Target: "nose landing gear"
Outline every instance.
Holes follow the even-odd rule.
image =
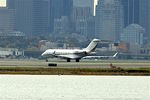
[[[46,59],[46,62],[48,62],[48,59]]]

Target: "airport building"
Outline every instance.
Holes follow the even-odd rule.
[[[46,40],[43,40],[39,41],[38,49],[41,51],[44,51],[48,49],[54,49],[58,48],[57,45],[57,43],[51,42]]]
[[[103,40],[118,41],[120,36],[121,31],[122,32],[124,25],[124,23],[123,8],[120,1],[121,0],[99,0],[96,10],[95,27],[96,38],[97,37]]]
[[[0,58],[5,58],[12,57],[10,58],[14,57],[14,58],[18,56],[24,56],[24,51],[16,49],[17,48],[0,48]]]

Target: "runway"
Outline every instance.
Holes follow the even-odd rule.
[[[115,66],[122,68],[150,68],[150,61],[136,60],[81,60],[80,62],[76,62],[72,61],[73,62],[67,62],[64,60],[58,60],[54,59],[49,62],[45,62],[44,60],[0,60],[0,67],[34,67],[45,68],[49,67],[48,64],[51,63],[57,64],[57,68],[110,68],[110,65],[111,63]]]

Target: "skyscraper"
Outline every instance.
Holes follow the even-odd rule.
[[[125,28],[124,29],[122,33],[121,34],[121,41],[132,44],[136,45],[134,44],[143,45],[143,34],[145,33],[145,29],[139,25],[137,24],[131,24]]]
[[[122,6],[123,4],[124,14],[124,21],[125,27],[129,25],[130,24],[134,24],[132,23],[139,24],[139,0],[121,0]]]
[[[67,16],[61,16],[61,18],[57,19],[54,20],[54,33],[58,33],[56,34],[60,33],[67,34],[65,33],[70,33],[70,27],[69,20]]]
[[[6,6],[10,9],[15,9],[15,0],[6,0]]]
[[[87,38],[90,38],[88,37],[93,38],[90,36],[94,35],[95,29],[94,30],[95,26],[94,28],[95,24],[94,26],[95,19],[94,21],[94,16],[92,16],[90,7],[74,7],[73,10],[72,19],[74,26],[75,32],[83,35]]]
[[[150,39],[150,0],[140,0],[140,16],[139,20],[140,18],[139,23],[140,25],[145,28],[146,32],[145,31],[144,37],[146,37]]]
[[[73,4],[73,0],[50,0],[50,31],[53,32],[54,30],[54,20],[56,19],[60,19],[62,15],[63,16],[67,16],[69,18],[71,16],[72,12]]]
[[[75,22],[79,19],[81,18],[86,20],[90,18],[92,15],[90,12],[91,12],[90,7],[74,7],[73,9],[72,18],[73,22]]]
[[[13,9],[9,9],[5,7],[0,7],[0,32],[5,32],[3,33],[8,32],[16,31],[15,30],[15,10]]]
[[[41,34],[46,33],[46,30],[45,29],[49,26],[47,25],[49,24],[45,23],[45,19],[46,21],[48,16],[44,17],[45,15],[45,10],[43,10],[45,7],[44,2],[46,2],[46,0],[8,0],[7,3],[8,8],[13,9],[17,10],[16,11],[16,29],[19,31],[21,31],[25,33],[30,36],[31,35],[35,34],[37,35]]]
[[[99,0],[98,5],[96,9],[96,13],[95,24],[96,37],[98,37],[103,40],[118,41],[120,36],[120,34],[122,31],[124,23],[122,22],[124,22],[123,15],[123,10],[120,0]]]
[[[20,31],[24,32],[24,33],[29,35],[32,34],[32,0],[15,0],[14,3],[15,1],[16,16],[16,27],[18,31]]]
[[[94,36],[95,31],[94,27],[95,25],[94,21],[95,23],[94,17],[93,17],[95,12],[94,11],[94,1],[96,0],[73,0],[73,10],[72,19],[74,26],[75,32],[83,35],[87,38],[89,39],[90,37],[91,39],[93,34]]]
[[[94,14],[94,0],[73,0],[73,6],[76,7],[90,7],[91,13],[93,16]]]

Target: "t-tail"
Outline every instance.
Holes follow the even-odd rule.
[[[114,59],[118,54],[118,52],[114,54],[113,57]]]
[[[93,39],[90,44],[89,44],[87,48],[83,49],[84,50],[88,53],[93,52],[94,52],[97,46],[100,41],[99,39]]]

